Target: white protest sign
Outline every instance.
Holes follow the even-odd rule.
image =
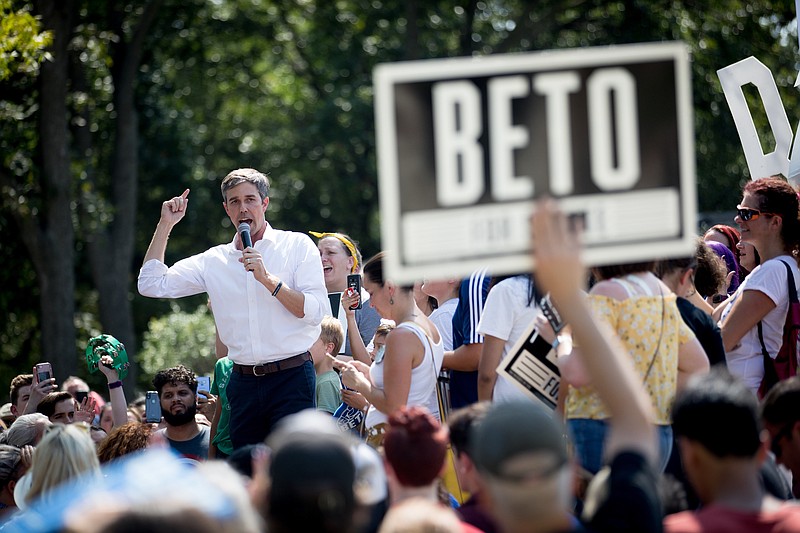
[[[789,165],[789,152],[792,141],[792,130],[772,74],[763,63],[752,56],[717,71],[721,85],[732,114],[742,145],[752,179],[778,174],[788,175]],[[767,154],[764,153],[753,119],[742,89],[747,83],[752,83],[758,91],[775,140],[775,150]]]
[[[551,345],[541,337],[533,321],[497,368],[498,375],[504,377],[530,398],[540,402],[552,410],[556,408],[561,380],[557,364],[557,357]]]
[[[530,271],[529,219],[534,197],[557,196],[567,212],[585,220],[585,259],[589,264],[620,263],[691,253],[696,226],[696,190],[694,168],[694,141],[688,49],[681,43],[658,43],[547,52],[380,64],[374,74],[382,239],[383,248],[391,252],[386,261],[389,276],[399,282],[466,275],[487,265],[495,274]]]
[[[540,335],[537,326],[537,320],[534,319],[496,369],[498,375],[509,381],[530,398],[539,401],[551,409],[555,409],[557,404],[560,385],[561,381],[560,372],[557,366],[557,358],[553,346]],[[547,319],[555,334],[559,333],[565,325],[560,314],[553,304],[548,293],[539,302],[540,310]]]

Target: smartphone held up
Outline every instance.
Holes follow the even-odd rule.
[[[161,412],[160,400],[157,391],[147,391],[145,402],[145,421],[149,423],[160,423],[162,415]]]
[[[360,296],[361,292],[361,274],[351,274],[347,276],[347,288],[352,289],[354,293]],[[358,303],[358,304],[350,307],[351,310],[362,309],[362,303],[360,297]]]
[[[37,384],[47,380],[53,378],[53,373],[51,364],[48,361],[43,363],[39,363],[35,365],[34,372],[36,378]]]

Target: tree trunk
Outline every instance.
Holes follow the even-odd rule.
[[[74,10],[74,2],[69,0],[55,2],[43,0],[37,6],[42,17],[43,28],[53,31],[52,60],[42,63],[40,80],[39,143],[41,161],[41,209],[37,214],[32,210],[29,218],[23,220],[23,239],[29,250],[38,275],[40,289],[42,357],[53,364],[55,374],[60,380],[77,372],[76,332],[74,321],[75,302],[74,247],[75,236],[72,218],[70,161],[68,147],[67,83],[68,60],[67,48],[71,39]]]
[[[114,208],[114,216],[109,228],[100,227],[89,237],[88,249],[94,283],[99,293],[99,313],[104,332],[113,336],[125,344],[129,359],[132,363],[127,380],[135,387],[138,371],[136,360],[136,342],[131,304],[129,296],[133,280],[132,269],[137,268],[132,265],[135,241],[135,229],[138,193],[138,117],[135,106],[135,92],[136,76],[141,60],[146,35],[163,1],[155,0],[146,7],[129,42],[124,41],[124,35],[119,31],[120,41],[114,54],[114,65],[112,72],[114,83],[114,108],[116,112],[114,150],[111,163],[111,185],[110,198]]]

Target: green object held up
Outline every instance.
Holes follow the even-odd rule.
[[[127,353],[123,344],[112,336],[104,334],[90,339],[85,352],[88,369],[92,373],[98,371],[101,359],[104,355],[108,355],[112,357],[113,361],[111,365],[118,373],[120,381],[127,376],[130,365]]]

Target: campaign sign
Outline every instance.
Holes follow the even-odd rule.
[[[561,380],[560,372],[557,366],[557,358],[553,346],[540,335],[536,320],[533,320],[526,330],[524,334],[520,336],[513,347],[496,368],[497,373],[509,381],[530,398],[539,401],[552,410],[556,408]],[[565,326],[559,312],[552,303],[549,294],[540,300],[539,307],[542,313],[547,318],[554,333],[558,334]]]
[[[393,63],[376,66],[374,75],[382,244],[391,253],[386,262],[390,277],[399,282],[458,276],[486,266],[496,274],[531,270],[529,221],[535,197],[558,197],[564,210],[583,219],[586,263],[593,265],[690,254],[696,227],[696,202],[693,125],[688,47],[680,43],[656,43],[533,53]]]

